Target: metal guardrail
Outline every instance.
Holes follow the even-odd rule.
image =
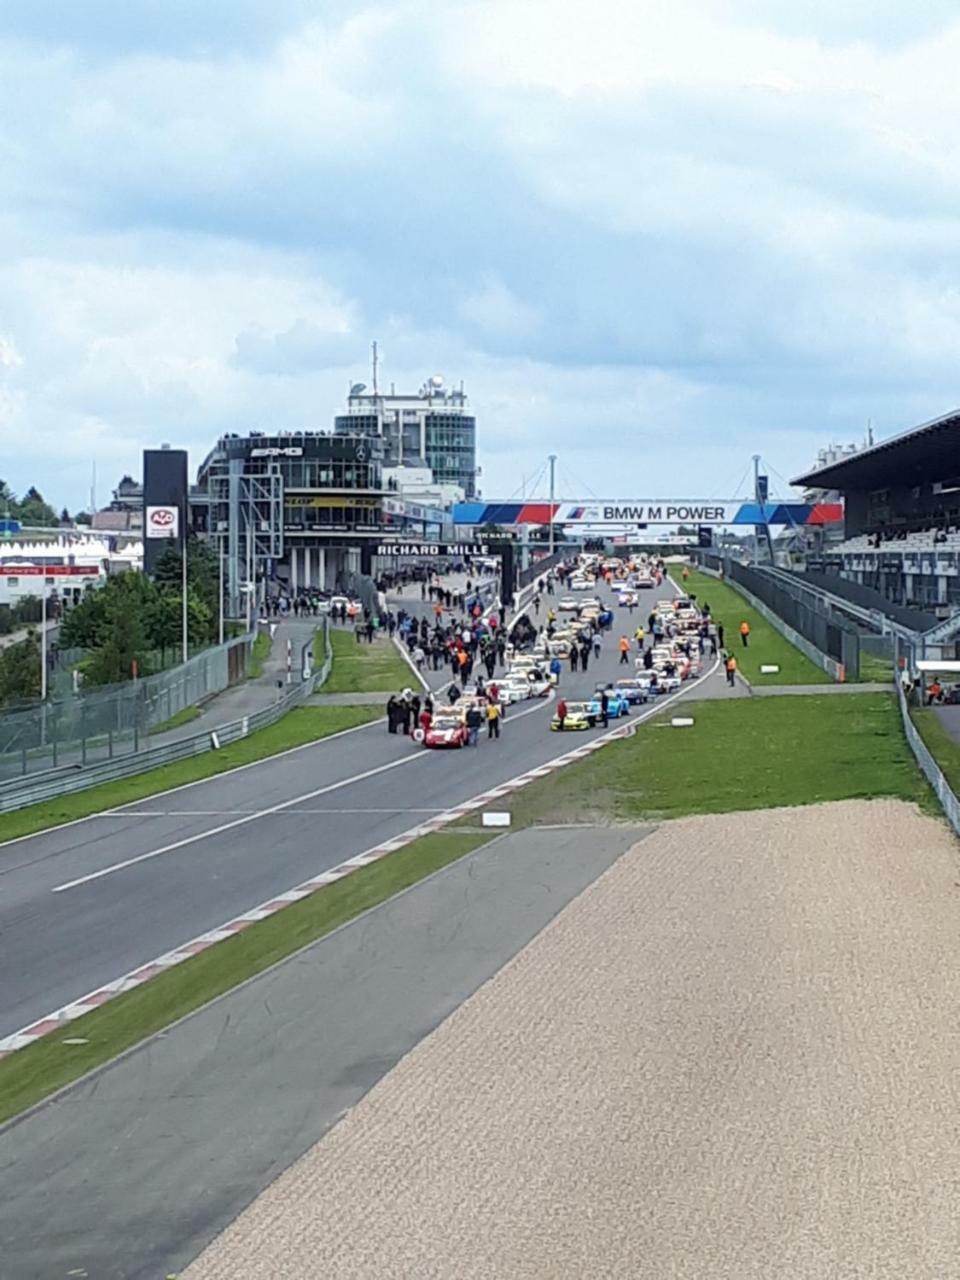
[[[79,763],[26,776],[0,785],[0,814],[150,770],[157,767],[223,747],[275,722],[292,709],[301,704],[328,679],[332,658],[329,623],[324,618],[322,623],[325,639],[325,658],[320,670],[279,698],[269,707],[162,746],[145,749],[134,754],[85,766]]]
[[[902,687],[898,679],[896,685],[904,731],[911,749],[918,764],[934,791],[948,821],[956,834],[960,836],[960,800],[952,789],[943,772],[926,745],[910,716],[909,707]]]

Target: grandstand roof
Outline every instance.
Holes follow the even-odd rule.
[[[929,479],[931,471],[945,475],[955,474],[960,453],[960,409],[921,425],[900,433],[844,459],[804,473],[790,482],[795,485],[818,489],[863,490],[881,488],[896,482],[902,485],[907,478]]]

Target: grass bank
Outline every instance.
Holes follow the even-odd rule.
[[[362,869],[164,973],[147,984],[66,1025],[64,1029],[0,1061],[0,1122],[12,1117],[153,1034],[405,888],[492,839],[497,832],[482,833],[446,832],[426,836],[382,861]],[[85,1042],[72,1045],[63,1043],[68,1038]]]
[[[724,624],[724,645],[734,653],[741,673],[753,684],[803,684],[832,683],[830,677],[784,638],[730,585],[690,567],[686,584],[682,581],[680,568],[673,565],[671,575],[676,583],[695,595],[700,603],[709,603],[714,621]],[[745,650],[740,642],[739,627],[744,619],[750,627],[749,646]],[[767,664],[779,666],[779,672],[769,675],[761,674],[760,667]]]
[[[319,692],[326,694],[382,692],[386,695],[417,683],[410,668],[387,635],[376,634],[373,642],[369,644],[364,640],[357,642],[353,630],[331,627],[330,633],[333,658],[330,674]],[[319,635],[315,643],[316,666],[322,664],[324,653],[323,636]]]
[[[177,786],[211,777],[364,723],[380,717],[380,709],[371,707],[307,706],[294,709],[277,722],[217,751],[211,751],[132,776],[9,813],[0,815],[0,843],[151,796]]]
[[[197,706],[188,706],[165,721],[150,729],[149,733],[153,735],[172,730],[194,721],[200,717],[201,709]]]
[[[951,738],[936,711],[931,706],[911,709],[911,718],[927,747],[944,774],[951,788],[956,794],[960,795],[960,745]]]
[[[860,798],[891,796],[921,803],[930,812],[939,812],[935,799],[918,770],[903,733],[893,693],[683,702],[683,714],[694,717],[694,727],[674,730],[670,725],[671,710],[640,728],[632,738],[612,743],[599,752],[516,793],[509,802],[515,825],[546,822],[599,822],[659,819]]]
[[[268,628],[260,628],[253,642],[247,676],[251,679],[256,679],[262,676],[265,663],[270,654],[272,646],[272,638]]]

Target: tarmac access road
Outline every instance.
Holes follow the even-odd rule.
[[[424,751],[402,736],[389,735],[382,724],[367,726],[244,768],[51,831],[0,846],[0,1039],[245,911],[448,808],[569,750],[577,738],[549,733],[550,701],[511,707],[499,742],[482,740],[473,751]],[[598,680],[616,673],[619,617],[599,659],[585,675],[564,673],[561,688],[568,699],[591,694]],[[629,631],[653,604],[654,593],[645,593],[639,609],[621,624]]]

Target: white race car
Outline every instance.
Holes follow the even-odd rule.
[[[580,603],[570,597],[565,597],[560,599],[557,605],[558,612],[578,612],[580,608]]]

